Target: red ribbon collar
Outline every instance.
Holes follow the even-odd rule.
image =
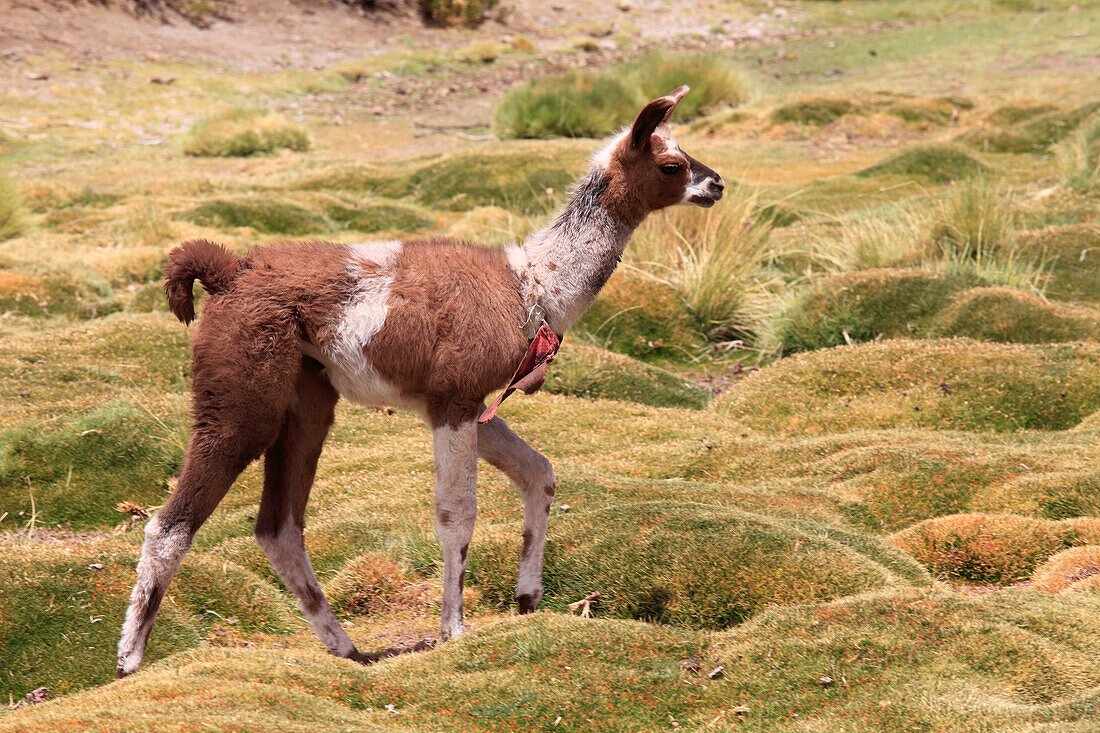
[[[478,422],[483,424],[490,421],[503,401],[518,389],[527,394],[532,394],[544,385],[548,367],[560,347],[561,341],[544,320],[537,331],[507,387],[479,417]]]

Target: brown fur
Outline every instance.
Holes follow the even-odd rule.
[[[390,289],[389,310],[384,327],[372,338],[365,352],[378,373],[406,393],[425,399],[431,425],[456,425],[474,418],[487,395],[507,384],[528,345],[521,329],[523,318],[519,279],[501,250],[490,250],[447,241],[415,241],[406,243],[391,268],[394,278]]]

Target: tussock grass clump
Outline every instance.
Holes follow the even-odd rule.
[[[573,71],[561,76],[531,81],[506,93],[499,103],[494,113],[494,127],[498,134],[507,138],[541,138],[557,136],[574,137],[600,137],[631,121],[628,116],[646,102],[639,89],[616,75],[583,71]]]
[[[974,583],[1006,584],[1026,580],[1040,563],[1063,548],[1096,543],[1100,538],[1100,519],[1082,519],[1055,521],[1013,515],[976,513],[945,516],[929,519],[892,535],[890,540],[940,576]]]
[[[808,126],[821,127],[837,120],[845,115],[858,111],[858,107],[851,100],[840,97],[811,97],[780,106],[771,113],[771,120],[776,123],[795,123]]]
[[[430,607],[434,601],[435,589],[409,571],[405,565],[380,554],[368,553],[349,560],[336,576],[326,584],[326,594],[335,612],[345,615],[374,615],[404,610]]]
[[[38,525],[66,524],[76,529],[100,528],[122,521],[114,506],[123,499],[145,505],[160,505],[168,494],[166,481],[179,467],[185,442],[185,419],[183,413],[153,415],[137,405],[119,400],[111,404],[46,426],[34,423],[11,428],[0,434],[0,514],[7,513],[2,525],[9,527],[26,524],[35,513]]]
[[[245,227],[253,229],[260,233],[301,235],[331,231],[333,227],[322,215],[298,205],[269,198],[258,198],[250,197],[238,199],[217,199],[204,202],[182,214],[182,218],[204,226],[226,229]]]
[[[26,226],[21,210],[21,201],[14,181],[0,170],[0,241],[14,236],[22,232]]]
[[[612,278],[577,325],[611,350],[638,358],[664,356],[680,358],[692,353],[699,344],[699,336],[692,330],[692,325],[678,292],[669,284],[629,268],[625,268]]]
[[[943,183],[965,179],[989,173],[989,168],[968,153],[955,147],[939,145],[927,145],[909,149],[861,171],[857,174],[864,177],[890,175],[921,177],[935,183]]]
[[[876,564],[815,533],[739,511],[692,504],[661,502],[611,508],[556,518],[554,532],[547,544],[544,605],[559,610],[597,589],[601,594],[600,614],[700,628],[724,628],[741,622],[769,606],[794,604],[837,597],[884,586],[885,576]],[[505,561],[519,552],[514,538],[487,540],[484,548],[471,546],[472,575],[487,600],[510,602],[514,591],[514,572]]]
[[[734,68],[711,57],[652,53],[637,60],[608,67],[598,72],[574,71],[558,76],[529,82],[508,92],[499,103],[494,114],[494,126],[499,135],[510,138],[579,137],[601,137],[630,122],[640,105],[687,83],[693,90],[678,106],[677,119],[686,121],[720,105],[737,105],[747,100],[751,92],[751,83],[746,75]]]
[[[423,13],[426,20],[437,25],[451,25],[476,26],[480,24],[486,19],[488,12],[499,4],[499,0],[418,0]]]
[[[752,94],[753,85],[748,75],[712,55],[694,54],[669,55],[662,53],[650,53],[636,60],[613,68],[633,78],[646,101],[666,94],[684,84],[691,86],[691,92],[677,105],[676,120],[688,121],[722,105],[736,105],[746,102]]]
[[[1033,588],[1055,594],[1067,590],[1100,590],[1097,579],[1100,574],[1100,544],[1090,544],[1064,550],[1053,555],[1037,568],[1031,577]],[[1091,540],[1096,542],[1096,537]]]
[[[308,150],[310,146],[309,137],[305,129],[278,116],[255,110],[235,109],[206,117],[195,123],[183,140],[182,149],[185,155],[204,157],[244,157],[286,149],[299,152]]]
[[[1100,348],[1094,344],[1035,346],[980,343],[966,339],[900,340],[837,348],[797,355],[771,364],[715,400],[712,408],[753,428],[783,434],[842,432],[854,430],[911,427],[1001,432],[1021,430],[1063,430],[1071,428],[1100,407]]]
[[[771,220],[762,215],[757,191],[739,186],[721,205],[702,212],[684,207],[667,209],[651,216],[635,235],[624,256],[626,264],[665,284],[677,293],[692,326],[702,340],[716,342],[748,337],[758,330],[780,282],[768,269],[775,255],[770,245]]]
[[[626,356],[594,347],[567,341],[550,368],[544,390],[551,393],[593,399],[612,399],[660,407],[677,407],[700,409],[706,406],[712,396],[710,391],[673,373]]]

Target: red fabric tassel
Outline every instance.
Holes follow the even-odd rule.
[[[480,416],[477,421],[483,424],[489,422],[495,415],[501,403],[517,389],[527,394],[532,394],[544,385],[548,367],[560,347],[560,340],[544,321],[535,335],[514,374],[508,386]]]

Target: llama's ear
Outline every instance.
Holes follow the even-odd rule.
[[[639,114],[632,126],[630,135],[632,148],[642,148],[648,144],[650,137],[659,126],[669,121],[678,103],[690,90],[685,84],[667,95],[654,100],[647,104]]]

